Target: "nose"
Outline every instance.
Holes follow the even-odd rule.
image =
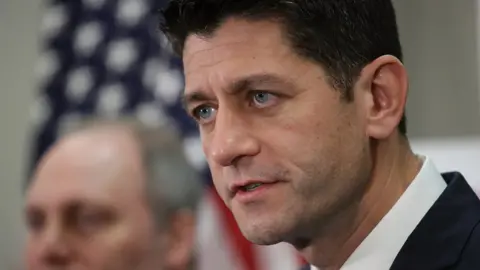
[[[71,254],[70,250],[68,246],[67,239],[65,238],[63,230],[60,225],[52,224],[47,227],[40,236],[38,240],[39,242],[39,256],[41,261],[43,265],[50,267],[64,267],[68,265],[70,261]]]
[[[254,156],[260,152],[260,144],[253,134],[255,132],[249,124],[247,120],[237,113],[231,110],[224,110],[223,112],[219,110],[216,117],[214,133],[210,145],[210,156],[213,162],[223,167],[233,165],[244,157]]]

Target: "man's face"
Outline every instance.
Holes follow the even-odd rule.
[[[162,269],[160,260],[162,240],[155,227],[144,197],[144,186],[140,158],[132,143],[93,136],[78,136],[58,146],[45,157],[39,166],[27,194],[26,215],[28,229],[27,258],[28,269],[35,270],[47,269],[104,270]]]
[[[282,241],[294,242],[304,238],[311,238],[335,215],[357,198],[368,181],[370,172],[369,151],[362,108],[356,101],[348,103],[341,99],[340,93],[331,87],[324,71],[320,66],[295,54],[282,35],[281,26],[272,22],[250,22],[238,19],[229,19],[210,37],[191,36],[187,39],[183,57],[186,77],[185,101],[187,110],[198,121],[204,149],[217,191],[232,211],[244,235],[253,242],[260,244],[272,244]]]

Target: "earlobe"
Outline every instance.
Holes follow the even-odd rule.
[[[387,138],[396,131],[404,112],[406,101],[408,86],[408,82],[406,71],[402,63],[397,58],[387,55],[378,58],[366,67],[372,71],[372,76],[370,88],[370,95],[371,101],[367,111],[367,127],[366,131],[368,136],[372,138],[381,140]]]

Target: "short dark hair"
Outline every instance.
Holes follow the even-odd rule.
[[[172,0],[163,12],[163,19],[160,26],[172,45],[175,52],[182,56],[186,38],[191,34],[195,34],[207,37],[212,35],[225,20],[236,17],[254,21],[271,20],[279,22],[284,29],[286,36],[294,50],[297,54],[322,66],[326,71],[334,88],[341,91],[344,98],[349,101],[353,100],[352,88],[363,67],[382,55],[393,55],[402,61],[402,51],[399,38],[394,7],[391,0]],[[399,125],[400,134],[406,134],[406,119],[404,114]]]

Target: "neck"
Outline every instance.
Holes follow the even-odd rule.
[[[360,200],[352,205],[334,218],[322,231],[327,232],[312,240],[309,246],[301,250],[302,255],[310,262],[323,270],[338,269],[343,265],[348,258],[388,212],[401,196],[418,173],[422,164],[421,160],[414,155],[406,138],[400,136],[384,141],[376,142],[371,151],[373,165],[370,183]]]

